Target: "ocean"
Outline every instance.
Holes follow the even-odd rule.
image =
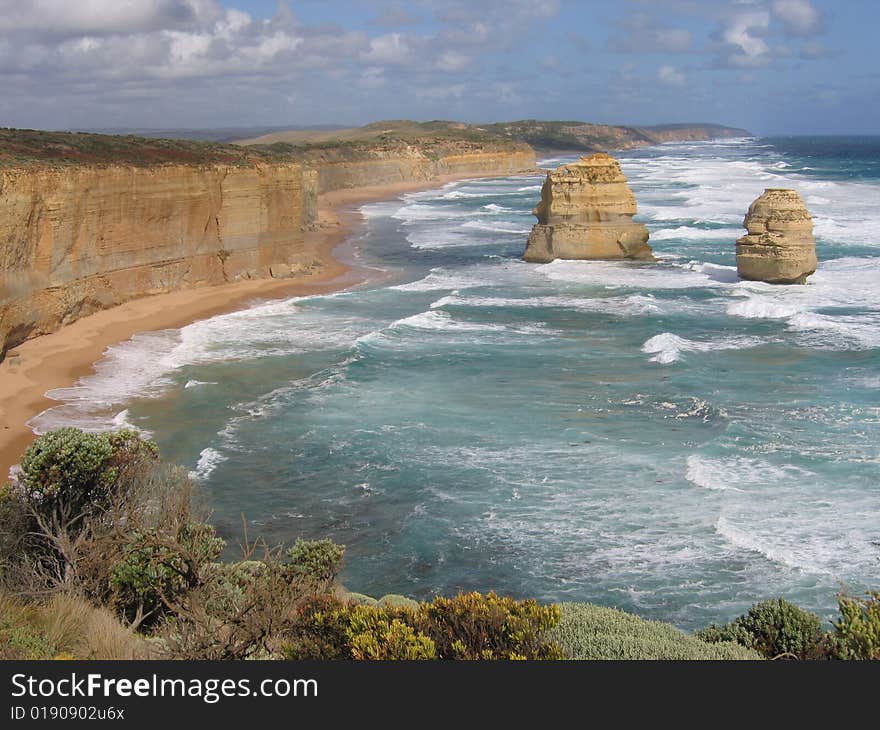
[[[347,545],[344,582],[350,589],[374,595],[397,593],[419,598],[470,590],[610,605],[692,629],[730,619],[759,599],[782,596],[831,619],[840,587],[859,593],[880,583],[880,138],[744,138],[668,144],[618,154],[659,262],[524,262],[520,260],[540,194],[541,176],[471,180],[362,207],[366,222],[350,245],[359,264],[384,271],[380,280],[347,292],[266,303],[171,330],[141,334],[110,349],[94,374],[49,395],[61,402],[31,422],[39,432],[64,424],[96,429],[129,424],[153,435],[166,458],[185,465],[202,486],[232,558],[246,520],[249,534],[276,541],[328,537]],[[749,203],[768,187],[795,187],[813,213],[820,265],[807,285],[783,287],[737,280],[734,245]],[[553,167],[575,157],[542,160]]]

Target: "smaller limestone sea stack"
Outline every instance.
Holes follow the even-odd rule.
[[[647,244],[649,234],[645,226],[632,220],[637,211],[636,200],[616,159],[604,153],[596,153],[548,173],[542,189],[540,203],[532,212],[539,220],[531,231],[523,258],[527,261],[544,263],[559,259],[632,259],[653,260],[652,250]]]
[[[797,191],[789,189],[767,189],[750,206],[743,222],[748,234],[736,241],[736,255],[738,274],[743,279],[780,284],[803,284],[808,276],[814,273],[817,267],[816,247],[811,216]]]

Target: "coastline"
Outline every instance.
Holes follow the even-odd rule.
[[[304,244],[322,264],[317,271],[284,280],[265,279],[241,281],[217,286],[171,292],[132,300],[82,318],[53,333],[31,339],[18,346],[0,365],[0,485],[4,483],[11,467],[18,463],[25,450],[35,436],[26,424],[33,417],[57,402],[45,395],[48,391],[73,385],[79,378],[92,372],[107,348],[129,339],[137,333],[183,327],[193,322],[245,308],[266,300],[328,293],[342,290],[382,276],[379,272],[341,261],[336,254],[363,222],[359,207],[366,203],[394,199],[405,193],[432,189],[454,181],[498,176],[494,173],[490,175],[445,175],[429,180],[338,190],[322,194],[319,198],[319,228],[304,235]]]

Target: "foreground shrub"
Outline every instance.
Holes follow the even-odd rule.
[[[288,562],[292,571],[299,575],[324,584],[332,583],[338,575],[341,568],[345,547],[326,539],[313,541],[297,539],[294,545],[287,553]]]
[[[216,536],[213,526],[200,523],[187,523],[171,534],[155,529],[135,535],[125,547],[122,559],[113,567],[110,579],[113,606],[134,625],[148,627],[154,625],[166,610],[180,601],[182,596],[199,585],[205,567],[219,556],[226,543]]]
[[[314,617],[333,589],[332,581],[338,569],[345,548],[326,541],[315,543],[302,542],[292,551],[285,552],[281,547],[271,548],[261,543],[245,547],[245,560],[234,564],[213,563],[200,570],[198,583],[182,593],[177,600],[166,601],[166,618],[157,631],[171,657],[189,659],[221,659],[278,658],[282,656],[282,644],[299,633],[296,628],[302,624],[304,615]],[[313,643],[309,651],[322,658],[335,658],[322,655],[322,651],[332,653],[332,642],[323,639],[324,626],[319,623],[312,635]],[[263,551],[260,560],[253,559],[257,549]],[[304,614],[303,606],[313,606],[312,610]]]
[[[880,660],[880,591],[868,592],[865,598],[841,594],[838,599],[840,618],[834,625],[834,631],[829,637],[829,652],[832,658],[848,660]]]
[[[362,605],[351,607],[350,612],[348,633],[351,647],[351,658],[358,660],[429,660],[438,658],[435,642],[429,637],[412,627],[411,623],[412,613],[405,609],[397,612],[392,609],[379,609]]]
[[[683,632],[670,624],[647,620],[616,609],[581,603],[563,603],[559,605],[561,618],[557,626],[549,631],[548,638],[556,642],[566,658],[581,660],[726,660],[761,659],[760,655],[735,643],[727,642],[711,644]]]
[[[302,606],[297,623],[284,648],[285,657],[297,659],[554,659],[562,657],[559,647],[546,639],[546,633],[560,619],[557,606],[542,606],[531,600],[521,601],[491,594],[468,593],[452,598],[439,597],[430,603],[417,604],[415,608],[390,602],[383,606],[343,601],[330,595],[318,597]]]
[[[747,613],[722,626],[712,625],[698,632],[697,637],[709,642],[732,641],[757,651],[767,658],[783,657],[805,659],[820,658],[823,653],[821,620],[817,615],[802,609],[782,598],[777,598],[754,604]]]
[[[69,520],[78,520],[108,507],[110,499],[123,477],[146,462],[155,462],[159,456],[155,443],[143,439],[134,431],[90,433],[74,428],[61,428],[38,437],[26,451],[21,463],[21,473],[13,483],[13,491],[19,501],[30,509],[35,518],[49,520],[63,517]]]
[[[433,602],[421,605],[418,614],[418,627],[435,642],[439,659],[557,659],[562,657],[558,647],[545,639],[545,633],[558,623],[560,616],[559,608],[554,605],[541,606],[533,599],[519,601],[509,597],[501,597],[492,592],[486,595],[474,592],[450,598],[436,597]]]

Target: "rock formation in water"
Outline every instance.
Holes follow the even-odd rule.
[[[768,189],[750,205],[744,224],[747,234],[736,241],[736,256],[738,273],[740,278],[779,284],[803,284],[808,276],[815,272],[817,266],[816,247],[811,216],[797,191],[788,189]]]
[[[555,259],[634,259],[653,260],[651,248],[647,244],[649,234],[645,226],[632,220],[637,210],[635,197],[628,185],[616,159],[604,153],[596,153],[548,173],[541,194],[541,201],[533,211],[539,222],[531,230],[523,259],[532,262],[549,262]]]

